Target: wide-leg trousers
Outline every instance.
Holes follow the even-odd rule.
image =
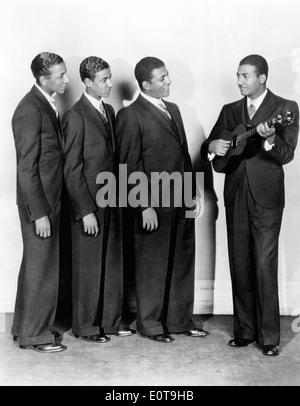
[[[184,208],[178,208],[171,212],[159,214],[159,229],[151,234],[143,229],[141,215],[136,216],[135,232],[136,248],[136,279],[137,301],[137,329],[144,336],[158,335],[165,332],[176,333],[183,333],[196,327],[192,320],[194,304],[195,266],[195,220],[186,218]]]
[[[113,334],[118,332],[121,326],[122,316],[123,282],[123,262],[122,239],[121,210],[115,208],[109,208],[96,214],[100,228],[100,234],[96,237],[87,236],[84,232],[82,221],[79,221],[72,224],[73,299],[73,333],[78,336],[89,336],[99,334],[101,329],[108,334]]]
[[[234,331],[235,337],[251,340],[256,340],[261,346],[274,345],[279,345],[280,339],[280,317],[278,283],[278,254],[279,238],[283,213],[283,208],[273,209],[260,207],[254,200],[250,189],[246,171],[245,171],[239,185],[233,201],[226,209],[228,234],[229,254],[233,291],[234,313]]]
[[[58,297],[59,283],[59,229],[61,205],[59,203],[49,216],[51,224],[52,234],[51,238],[47,239],[42,239],[36,235],[35,223],[30,221],[25,206],[19,206],[19,211],[24,249],[23,257],[18,282],[18,287],[12,331],[12,335],[19,336],[19,344],[24,346],[50,344],[56,342],[52,332],[56,314]]]

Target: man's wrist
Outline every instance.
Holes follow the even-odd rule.
[[[273,135],[272,136],[267,138],[267,141],[269,145],[273,146],[274,144],[276,135],[275,134]]]

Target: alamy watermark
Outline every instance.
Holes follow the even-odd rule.
[[[98,185],[102,185],[97,194],[97,203],[100,208],[110,207],[153,208],[182,208],[186,208],[186,218],[194,218],[194,210],[197,204],[197,196],[201,196],[203,202],[204,200],[204,172],[194,174],[191,172],[184,172],[184,174],[177,172],[170,173],[166,172],[153,172],[148,176],[143,172],[135,172],[129,173],[127,164],[120,164],[118,175],[111,172],[103,172],[98,175],[96,182]]]

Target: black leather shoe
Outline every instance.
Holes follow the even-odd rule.
[[[236,338],[230,341],[229,341],[228,345],[235,348],[243,348],[248,346],[254,342],[255,341],[248,340],[246,339]]]
[[[55,342],[57,343],[58,341],[62,340],[63,336],[58,332],[55,331],[51,333],[53,334],[55,338]],[[13,336],[13,341],[16,343],[20,342],[19,341],[19,336]]]
[[[168,334],[163,334],[159,335],[149,336],[149,339],[156,342],[161,343],[162,343],[166,344],[171,343],[175,341],[173,337]]]
[[[86,336],[87,337],[79,336],[75,336],[75,338],[86,341],[90,343],[95,343],[97,344],[106,343],[110,341],[110,340],[111,339],[104,335],[102,335],[98,334],[100,335]]]
[[[271,357],[279,356],[280,353],[278,347],[276,346],[264,346],[262,351],[263,353],[263,355],[268,356],[273,356]]]
[[[47,344],[47,345],[27,346],[21,346],[20,344],[20,349],[25,350],[32,350],[37,352],[46,354],[55,353],[59,353],[67,350],[67,347],[62,345],[56,344]]]
[[[194,329],[185,333],[186,336],[193,338],[202,338],[206,337],[211,334],[210,333],[205,331],[201,329]]]
[[[134,330],[132,330],[128,328],[123,328],[123,329],[119,331],[119,332],[115,334],[115,336],[123,338],[124,337],[128,337],[132,336],[136,334],[136,331]]]

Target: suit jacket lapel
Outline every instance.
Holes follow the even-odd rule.
[[[252,119],[251,124],[253,127],[257,127],[260,124],[269,120],[272,114],[275,110],[277,105],[275,102],[274,94],[270,91],[269,90],[263,102]]]
[[[113,120],[109,110],[105,104],[104,102],[103,104],[106,110],[108,121],[108,126],[110,131],[111,139],[113,150],[114,151],[115,151],[116,147],[114,135],[114,129]]]
[[[247,120],[245,116],[245,108],[246,98],[243,98],[234,105],[233,110],[233,114],[236,121],[237,126],[241,124],[247,124]]]
[[[183,125],[182,120],[179,114],[178,113],[177,109],[174,108],[172,104],[169,103],[164,100],[164,102],[172,116],[174,121],[182,144],[184,144],[186,139],[185,131]]]
[[[103,135],[111,150],[113,148],[112,141],[106,125],[100,115],[94,107],[88,100],[85,96],[86,95],[83,95],[80,101],[80,103],[83,108],[85,112],[85,114],[88,120],[94,124],[98,129],[99,127],[99,132]]]
[[[157,107],[147,100],[141,95],[140,95],[138,99],[138,102],[142,104],[144,108],[148,110],[150,109],[154,116],[159,120],[162,125],[176,140],[180,142],[180,138],[179,138],[177,133],[176,132],[173,128],[169,119],[166,114]]]
[[[40,106],[46,113],[50,117],[56,128],[59,141],[62,148],[63,148],[64,140],[62,129],[62,124],[61,126],[60,118],[57,118],[54,110],[50,105],[48,101],[43,95],[36,87],[34,85],[31,91],[37,100]]]

